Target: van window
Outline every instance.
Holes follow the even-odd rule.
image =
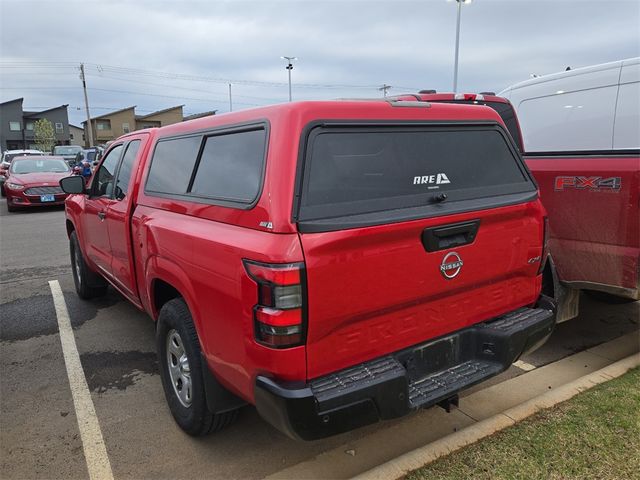
[[[610,150],[612,146],[614,112],[618,87],[617,85],[557,94],[524,100],[517,108],[518,115],[524,138],[525,152],[548,152],[569,151]]]
[[[250,131],[237,132],[212,136],[207,138],[197,169],[191,191],[192,195],[208,197],[223,200],[250,203],[256,198],[260,189],[265,150],[265,141],[266,137],[264,128]]]
[[[430,126],[410,127],[402,126],[364,127],[318,127],[312,131],[307,144],[307,157],[305,161],[299,220],[311,220],[433,204],[433,197],[444,192],[448,202],[536,190],[502,129],[490,125],[484,126],[461,125],[457,126]]]
[[[152,192],[170,194],[179,194],[183,195],[186,193],[196,160],[202,136],[193,136],[166,140],[160,140],[157,144],[154,151],[145,190]]]

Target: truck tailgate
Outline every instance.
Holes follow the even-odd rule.
[[[451,223],[481,219],[474,243],[451,249],[427,252],[421,240],[422,232],[427,228],[442,225],[442,219],[428,219],[387,226],[377,226],[348,231],[301,234],[307,269],[308,301],[308,323],[307,346],[308,377],[313,378],[451,332],[535,302],[541,285],[534,280],[539,264],[530,262],[541,254],[541,225],[526,211],[532,207],[526,204],[456,216]],[[447,278],[441,268],[443,263],[454,266],[447,275],[456,274],[458,257],[463,264],[454,278]]]

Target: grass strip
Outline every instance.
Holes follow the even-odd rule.
[[[458,479],[528,479],[640,479],[640,368],[635,368],[619,378],[604,383],[552,408],[544,410],[525,420],[476,443],[435,461],[406,475],[407,480]]]

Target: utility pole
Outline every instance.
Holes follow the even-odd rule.
[[[386,97],[387,97],[387,91],[391,88],[393,88],[389,85],[385,84],[383,84],[383,86],[379,88],[378,89],[378,90],[383,92],[383,96]]]
[[[282,56],[281,58],[285,60],[287,60],[288,64],[287,64],[286,68],[288,71],[288,78],[289,98],[289,102],[293,101],[292,100],[292,91],[291,76],[291,72],[293,69],[293,65],[292,61],[297,60],[297,57]]]
[[[228,84],[229,98],[229,109],[230,113],[233,109],[232,108],[232,84],[230,83]]]
[[[80,65],[80,70],[81,74],[80,77],[82,81],[84,96],[85,106],[87,121],[87,126],[89,143],[89,147],[93,147],[93,131],[90,116],[89,105],[86,84],[84,68],[84,64],[82,62]]]

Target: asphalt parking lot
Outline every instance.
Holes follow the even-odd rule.
[[[63,209],[52,209],[9,214],[3,200],[0,204],[0,363],[1,367],[0,416],[0,470],[2,478],[87,478],[88,472],[65,365],[49,281],[57,279],[63,291],[82,364],[115,478],[262,478],[311,459],[321,458],[324,452],[343,448],[347,458],[352,455],[350,446],[368,436],[377,436],[380,451],[358,452],[370,456],[372,465],[408,438],[419,445],[421,430],[438,428],[430,423],[435,409],[421,411],[402,419],[382,423],[318,442],[297,442],[290,440],[262,421],[253,407],[244,407],[237,423],[219,434],[197,439],[187,436],[175,425],[165,404],[155,356],[153,322],[111,289],[105,297],[95,301],[82,301],[75,294],[70,270]],[[520,368],[515,366],[489,383],[494,384],[524,373],[530,366],[539,367],[638,329],[639,302],[622,305],[605,305],[584,296],[581,300],[581,317],[560,325],[545,346],[525,359]],[[463,428],[467,421],[460,414],[453,423],[453,428]]]

